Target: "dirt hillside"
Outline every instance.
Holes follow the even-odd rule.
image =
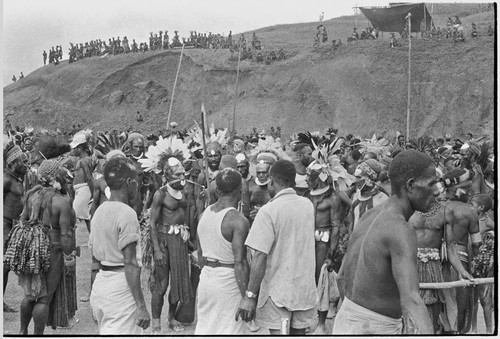
[[[404,133],[406,127],[408,54],[407,41],[401,41],[402,46],[394,49],[389,48],[389,33],[384,33],[380,40],[345,43],[355,23],[359,30],[369,25],[365,17],[358,15],[324,21],[330,39],[314,51],[312,44],[318,22],[267,27],[256,31],[266,51],[284,48],[288,58],[268,65],[247,60],[241,62],[236,108],[238,132],[247,134],[254,126],[259,130],[281,125],[284,135],[306,130],[324,130],[332,125],[344,133],[367,136],[374,132],[390,134],[397,130]],[[69,128],[77,122],[96,130],[133,127],[146,133],[155,132],[165,127],[180,51],[174,50],[89,58],[70,64],[65,60],[59,66],[49,65],[40,68],[19,81],[4,87],[4,119],[9,119],[13,125]],[[464,26],[467,42],[454,44],[451,40],[434,41],[417,38],[412,39],[411,66],[411,138],[426,134],[441,136],[446,132],[460,137],[470,130],[475,134],[493,134],[494,94],[494,38],[486,35],[488,24],[494,25],[494,11],[482,12],[477,8],[456,7]],[[237,55],[227,50],[185,50],[173,105],[172,121],[178,122],[181,127],[188,127],[198,118],[202,101],[209,112],[209,121],[219,126],[230,126],[234,105]],[[450,9],[434,16],[435,25],[444,27],[447,17],[455,14]],[[471,22],[478,23],[480,38],[470,38]],[[330,40],[341,38],[344,46],[332,52]],[[136,122],[137,110],[143,115],[144,122]],[[252,32],[246,32],[248,42]]]

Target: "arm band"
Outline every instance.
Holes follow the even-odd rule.
[[[478,233],[471,234],[471,239],[473,244],[479,243],[483,240],[482,239],[480,232],[476,232]]]

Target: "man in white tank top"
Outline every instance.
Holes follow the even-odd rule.
[[[250,226],[248,220],[236,208],[241,198],[241,189],[242,183],[241,176],[235,169],[227,168],[219,171],[215,179],[217,190],[218,200],[204,211],[199,222],[197,235],[198,243],[198,257],[202,270],[198,287],[197,310],[198,319],[195,332],[196,335],[230,334],[250,334],[244,321],[235,321],[235,316],[239,303],[247,288],[249,272],[245,242]]]

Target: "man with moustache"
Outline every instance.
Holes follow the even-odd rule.
[[[184,330],[184,326],[174,318],[178,304],[187,304],[193,298],[189,273],[189,264],[188,241],[190,237],[189,227],[186,225],[187,221],[186,209],[187,205],[183,190],[186,183],[184,167],[182,163],[184,159],[182,155],[177,155],[162,153],[158,166],[165,178],[166,185],[157,190],[153,197],[150,224],[150,237],[154,261],[149,282],[152,295],[151,303],[152,309],[152,328],[153,334],[160,334],[161,330],[160,318],[164,302],[164,297],[170,281],[168,325],[176,332]]]

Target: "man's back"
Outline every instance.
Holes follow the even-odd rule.
[[[265,275],[261,285],[258,307],[262,307],[269,295],[277,305],[292,310],[304,310],[315,306],[317,299],[315,284],[314,217],[314,211],[312,203],[306,198],[297,196],[292,187],[279,192],[276,196],[259,210],[247,239],[246,245],[267,254],[267,266]]]

